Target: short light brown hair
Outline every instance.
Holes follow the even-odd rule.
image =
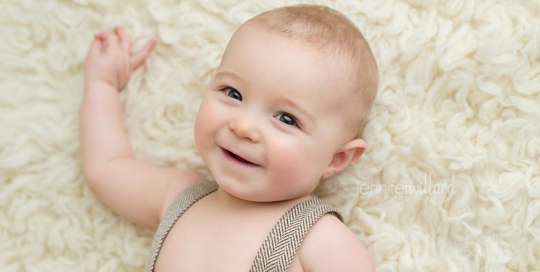
[[[377,92],[378,84],[378,70],[377,65],[369,45],[358,28],[343,14],[326,6],[314,5],[296,5],[283,7],[264,12],[248,20],[245,25],[254,24],[269,30],[281,33],[290,38],[299,40],[324,53],[335,54],[344,54],[349,57],[354,77],[344,97],[345,120],[343,125],[350,135],[350,139],[360,137],[364,126]]]

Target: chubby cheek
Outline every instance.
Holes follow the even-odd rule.
[[[213,134],[214,134],[216,118],[218,114],[211,104],[207,99],[204,99],[198,112],[194,127],[194,136],[196,145],[202,158],[206,161],[205,155],[207,151],[211,149],[214,143],[214,139]]]
[[[316,159],[321,156],[312,148],[300,141],[294,141],[287,144],[281,144],[273,146],[268,152],[272,156],[271,160],[272,164],[269,178],[276,189],[283,193],[293,196],[300,194],[311,193],[305,191],[310,189],[317,181],[322,174],[321,169],[321,161]]]

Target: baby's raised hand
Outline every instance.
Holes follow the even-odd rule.
[[[95,35],[87,56],[85,66],[85,77],[87,86],[96,83],[106,83],[121,91],[124,88],[132,74],[142,72],[146,65],[146,60],[156,43],[155,40],[150,40],[142,49],[135,53],[131,53],[131,41],[129,36],[122,28],[114,28],[114,34],[104,31]]]

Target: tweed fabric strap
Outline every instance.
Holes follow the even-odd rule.
[[[173,226],[182,214],[191,206],[201,198],[215,191],[219,188],[215,181],[203,181],[191,185],[181,192],[174,200],[168,208],[161,221],[155,234],[151,249],[151,252],[146,267],[145,271],[149,271],[153,272],[157,258],[162,246],[164,240]]]
[[[331,213],[343,222],[342,216],[336,209],[317,198],[313,198],[300,203],[289,210],[278,222],[271,231],[257,254],[250,270],[252,272],[274,271],[279,272],[287,270],[299,246],[305,235],[313,224],[323,215],[327,213]]]

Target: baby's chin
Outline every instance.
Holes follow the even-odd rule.
[[[239,192],[232,190],[228,191],[224,189],[225,193],[226,192],[237,199],[249,202],[262,202],[260,203],[267,202],[273,202],[283,200],[283,198],[277,198],[273,196],[266,194],[265,195],[259,194],[252,192]]]
[[[295,198],[284,194],[269,193],[268,190],[246,190],[246,188],[232,188],[224,184],[220,184],[220,182],[216,181],[220,187],[223,192],[227,194],[226,197],[232,197],[228,200],[234,201],[238,201],[239,203],[244,202],[254,202],[263,203],[283,201],[294,199]]]

